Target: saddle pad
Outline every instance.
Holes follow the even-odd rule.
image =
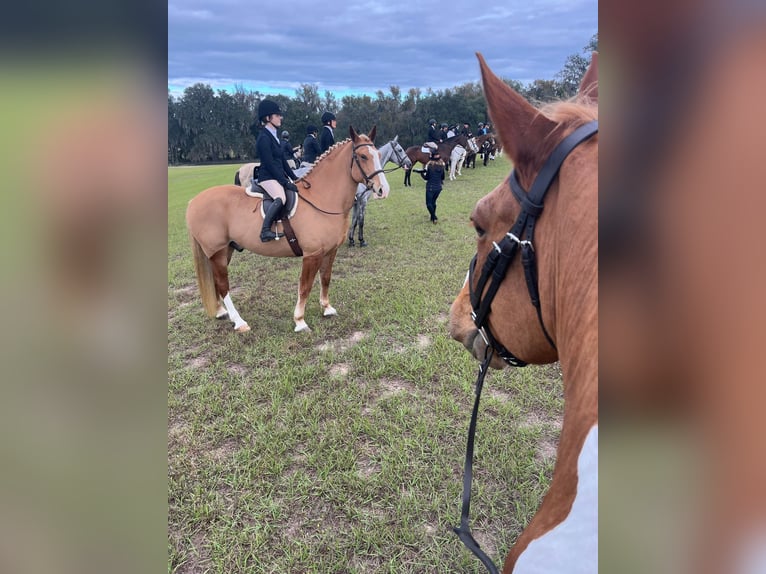
[[[286,210],[288,219],[292,218],[297,210],[298,202],[298,194],[290,190],[285,190],[287,203],[286,209],[283,209],[283,214]],[[260,207],[261,216],[265,218],[265,209],[274,201],[269,196],[262,193],[256,195],[250,194],[253,197],[261,197],[263,200]]]

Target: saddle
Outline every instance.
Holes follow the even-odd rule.
[[[421,147],[421,152],[429,154],[438,149],[438,145],[433,142],[425,142]]]
[[[274,200],[263,187],[260,186],[254,178],[246,190],[248,196],[262,199],[260,210],[262,218]],[[286,202],[283,208],[281,216],[285,216],[289,219],[293,217],[296,211],[298,202],[298,194],[290,189],[285,189]]]

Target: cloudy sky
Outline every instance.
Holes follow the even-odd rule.
[[[385,92],[395,84],[405,92],[411,88],[440,90],[480,80],[475,51],[483,54],[495,74],[526,83],[536,79],[552,79],[571,54],[580,53],[598,29],[597,0],[359,0],[345,3],[334,0],[168,0],[168,87],[174,95],[181,95],[185,87],[200,82],[232,92],[235,85],[267,94],[283,94],[292,97],[301,84],[318,85],[320,96],[327,90],[339,98],[349,94]]]

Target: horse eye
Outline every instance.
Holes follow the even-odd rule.
[[[485,234],[485,230],[481,227],[478,225],[474,224],[475,230],[477,234],[480,238],[484,236]]]

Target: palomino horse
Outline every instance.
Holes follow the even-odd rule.
[[[438,144],[438,150],[445,164],[449,164],[452,150],[456,145],[460,145],[465,149],[469,148],[468,139],[465,135],[460,134],[449,139],[442,143]],[[411,146],[406,149],[406,153],[410,160],[413,167],[418,161],[424,166],[430,161],[430,154],[422,151],[421,145]],[[405,169],[404,186],[411,186],[410,176],[412,169]]]
[[[362,247],[368,245],[364,239],[364,226],[366,207],[373,190],[364,184],[358,184],[357,191],[352,213],[351,225],[348,234],[348,240],[351,247],[355,245],[354,238],[355,229],[358,227],[358,233],[359,245]],[[404,150],[398,142],[398,135],[379,149],[381,163],[384,167],[390,161],[401,168],[410,169],[412,165]]]
[[[381,198],[389,194],[389,185],[383,172],[379,156],[373,142],[376,130],[375,126],[368,135],[359,134],[350,126],[350,138],[331,147],[317,161],[310,171],[298,180],[299,196],[295,212],[290,221],[303,256],[297,303],[294,312],[295,332],[309,330],[304,318],[305,305],[318,270],[321,278],[320,301],[324,316],[337,315],[336,311],[329,303],[329,288],[333,264],[338,248],[343,242],[358,183],[366,183]],[[209,316],[229,317],[238,332],[248,331],[249,327],[236,310],[230,296],[227,266],[236,244],[257,254],[275,257],[296,256],[288,241],[260,242],[260,231],[262,224],[261,199],[247,196],[239,186],[224,185],[210,188],[200,193],[189,202],[186,219],[194,254],[194,263],[203,304]]]
[[[560,361],[564,379],[565,404],[563,422],[551,485],[538,511],[508,553],[502,572],[579,572],[597,571],[598,296],[598,166],[597,107],[592,99],[557,103],[538,111],[490,71],[482,56],[478,54],[488,109],[499,136],[516,170],[476,205],[470,217],[477,234],[477,251],[464,285],[450,310],[450,333],[482,363],[477,382],[477,396],[469,434],[469,455],[472,451],[478,399],[487,368]],[[467,522],[470,499],[471,456],[466,456],[462,524],[455,532],[492,572],[491,562],[474,541]],[[595,75],[593,63],[587,74],[590,83]]]

